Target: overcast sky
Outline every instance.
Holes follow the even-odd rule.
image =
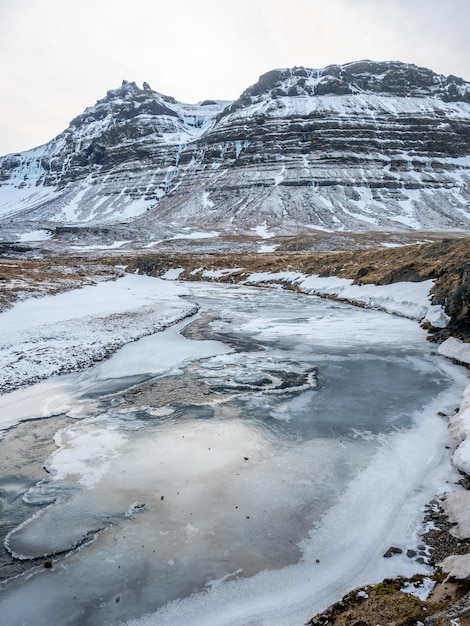
[[[315,68],[363,59],[404,61],[427,67],[444,74],[455,74],[470,81],[470,0],[0,0],[0,154],[21,151],[48,141],[66,128],[72,118],[126,80],[149,83],[152,88],[184,102],[196,102],[207,98],[234,99],[263,73],[271,69],[299,65]]]

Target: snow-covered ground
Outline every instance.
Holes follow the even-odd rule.
[[[321,277],[313,275],[309,276],[296,272],[279,272],[275,273],[264,272],[251,274],[245,281],[250,284],[288,283],[296,285],[302,292],[327,297],[335,297],[348,302],[361,304],[369,308],[375,308],[393,314],[428,323],[437,328],[445,327],[449,319],[440,305],[431,305],[430,291],[433,285],[433,280],[417,282],[401,282],[388,285],[379,285],[371,284],[357,285],[353,284],[353,280],[335,277]]]
[[[32,242],[48,240],[52,237],[52,232],[45,230],[35,230],[27,232],[20,235],[19,240],[21,242]]]
[[[0,314],[0,391],[11,390],[53,375],[88,367],[113,352],[122,345],[162,329],[196,311],[195,305],[184,301],[178,296],[188,293],[183,286],[144,276],[128,275],[120,279],[51,296],[19,302],[11,309]]]

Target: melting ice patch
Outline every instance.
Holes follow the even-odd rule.
[[[281,352],[251,352],[253,353],[238,352],[215,357],[204,362],[199,369],[199,375],[213,392],[236,392],[241,393],[252,392],[263,393],[262,402],[266,403],[265,394],[281,395],[286,394],[297,394],[306,390],[315,388],[317,384],[317,370],[310,362],[294,361]]]

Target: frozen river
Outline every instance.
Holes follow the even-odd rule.
[[[114,625],[136,619],[140,624],[222,626],[226,624],[299,624],[354,585],[393,575],[424,571],[426,567],[403,555],[384,560],[382,554],[391,544],[416,549],[418,525],[425,503],[455,477],[448,461],[446,421],[437,414],[454,406],[466,381],[457,368],[436,355],[415,321],[284,291],[196,283],[188,285],[190,301],[200,304],[199,314],[166,330],[126,345],[110,358],[82,373],[53,378],[12,395],[7,407],[12,422],[37,417],[49,419],[24,423],[1,439],[0,511],[8,553],[32,567],[1,584],[0,622],[10,625]],[[3,572],[16,571],[5,552]]]

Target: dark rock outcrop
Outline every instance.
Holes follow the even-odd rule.
[[[333,65],[318,70],[301,67],[273,70],[261,76],[256,84],[245,90],[241,96],[219,116],[219,118],[229,114],[238,109],[269,99],[274,99],[285,96],[293,97],[300,96],[326,96],[360,94],[368,93],[404,97],[436,97],[447,102],[470,102],[470,86],[463,79],[453,76],[446,77],[436,74],[429,69],[399,62],[377,62],[365,60],[343,65]]]

